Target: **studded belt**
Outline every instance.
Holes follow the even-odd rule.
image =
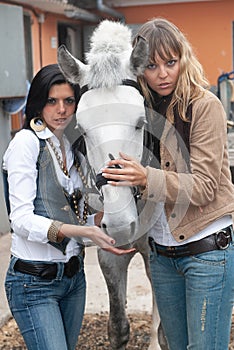
[[[232,225],[220,230],[200,240],[182,245],[176,246],[164,246],[156,243],[152,237],[149,237],[149,244],[151,251],[155,251],[159,254],[171,258],[177,258],[186,256],[190,256],[210,251],[215,250],[222,250],[227,249],[229,245],[232,240]]]

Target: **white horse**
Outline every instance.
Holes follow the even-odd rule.
[[[82,94],[78,106],[76,115],[77,119],[77,125],[84,137],[87,150],[88,160],[93,172],[97,175],[97,186],[100,190],[103,201],[104,214],[101,225],[104,230],[115,239],[118,245],[127,247],[134,246],[142,256],[145,264],[146,272],[149,278],[148,246],[146,229],[139,219],[135,197],[131,187],[115,187],[107,184],[101,174],[101,170],[112,157],[119,157],[120,150],[141,161],[143,149],[143,138],[145,119],[144,101],[137,84],[137,76],[143,73],[148,60],[148,47],[146,41],[140,37],[134,49],[131,44],[131,31],[123,24],[106,20],[97,27],[91,39],[91,49],[87,56],[87,65],[74,58],[62,45],[58,51],[58,63],[62,72],[71,83],[80,85]],[[110,307],[110,313],[108,325],[108,334],[112,349],[125,350],[129,338],[129,324],[126,314],[126,301],[127,273],[128,265],[136,252],[122,256],[117,256],[99,249],[98,254],[99,262],[108,287]],[[157,330],[160,322],[155,302],[154,304],[151,340],[149,350],[160,350]],[[147,204],[142,211],[146,216]]]

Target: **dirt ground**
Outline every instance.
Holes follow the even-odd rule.
[[[110,346],[107,337],[107,324],[108,316],[107,312],[102,314],[85,314],[84,320],[78,344],[77,345],[76,350],[110,350]],[[129,315],[129,318],[131,330],[130,340],[128,344],[128,350],[147,350],[150,339],[150,334],[151,316],[145,313],[140,314],[133,314]],[[10,319],[9,322],[0,329],[0,350],[26,350],[23,340],[13,319]],[[229,350],[234,350],[234,320],[233,318],[232,331]]]
[[[102,314],[85,314],[82,329],[76,349],[83,350],[111,350],[107,336],[107,327],[108,313]],[[142,350],[147,350],[150,339],[150,334],[151,316],[147,314],[135,314],[129,316],[131,331],[130,340],[128,346],[128,350],[133,350],[137,349]],[[17,326],[14,320],[10,318],[9,322],[0,329],[0,350],[27,350],[23,340],[19,332]]]

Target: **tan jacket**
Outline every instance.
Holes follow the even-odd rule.
[[[188,169],[178,146],[175,128],[167,121],[160,142],[161,169],[147,167],[148,179],[148,186],[143,195],[143,199],[147,199],[156,202],[165,202],[165,209],[170,228],[173,235],[178,242],[182,242],[198,232],[217,219],[229,214],[234,215],[234,187],[231,181],[227,147],[227,136],[226,115],[221,103],[215,95],[206,90],[203,97],[193,103],[192,118],[190,132],[190,150],[191,172]]]

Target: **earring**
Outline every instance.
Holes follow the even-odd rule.
[[[46,128],[46,124],[44,120],[40,117],[37,117],[33,118],[30,122],[30,126],[35,132],[39,132],[44,130]]]

